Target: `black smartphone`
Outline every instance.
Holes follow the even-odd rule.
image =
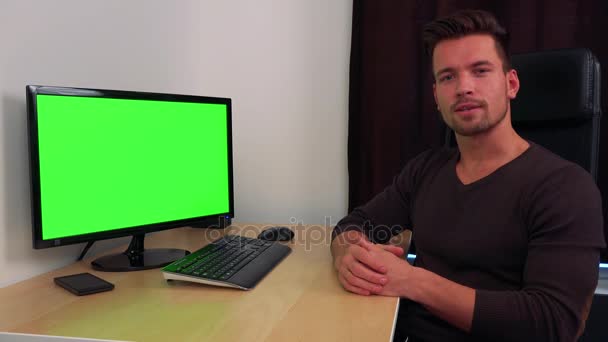
[[[106,291],[113,290],[115,285],[94,275],[89,273],[81,273],[72,275],[57,277],[53,279],[55,283],[73,293],[80,296]]]

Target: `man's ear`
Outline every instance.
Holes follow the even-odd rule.
[[[437,84],[433,83],[433,94],[435,102],[437,106],[438,111],[439,110],[439,106],[437,98],[436,89],[436,85]]]
[[[507,84],[507,95],[510,100],[515,99],[520,87],[520,84],[519,79],[517,73],[515,69],[512,69],[507,72],[506,76]]]

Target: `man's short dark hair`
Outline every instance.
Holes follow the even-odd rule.
[[[493,37],[495,42],[497,52],[503,64],[503,70],[506,72],[512,69],[507,47],[508,45],[508,34],[505,28],[500,25],[494,15],[486,11],[480,10],[463,10],[454,13],[448,16],[437,19],[429,23],[424,26],[422,36],[427,53],[432,60],[434,49],[439,42],[449,39],[455,39],[474,34],[487,34]]]

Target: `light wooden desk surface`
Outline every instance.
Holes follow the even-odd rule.
[[[186,282],[166,282],[159,269],[121,273],[97,272],[90,267],[90,259],[0,289],[0,331],[136,341],[389,341],[398,299],[377,296],[365,297],[352,294],[342,289],[333,270],[329,247],[330,233],[320,226],[295,227],[296,237],[288,244],[294,251],[250,292]],[[213,239],[225,234],[238,234],[253,237],[265,226],[242,225],[222,230],[183,228],[160,232],[146,236],[146,248],[163,247],[197,250]],[[88,271],[115,284],[115,290],[86,296],[76,296],[54,284],[53,277]]]

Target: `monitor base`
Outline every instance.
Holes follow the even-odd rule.
[[[96,270],[110,272],[121,272],[136,271],[163,267],[189,254],[188,250],[176,249],[144,249],[144,233],[138,235],[134,235],[129,246],[125,252],[101,257],[91,262],[92,267]]]

